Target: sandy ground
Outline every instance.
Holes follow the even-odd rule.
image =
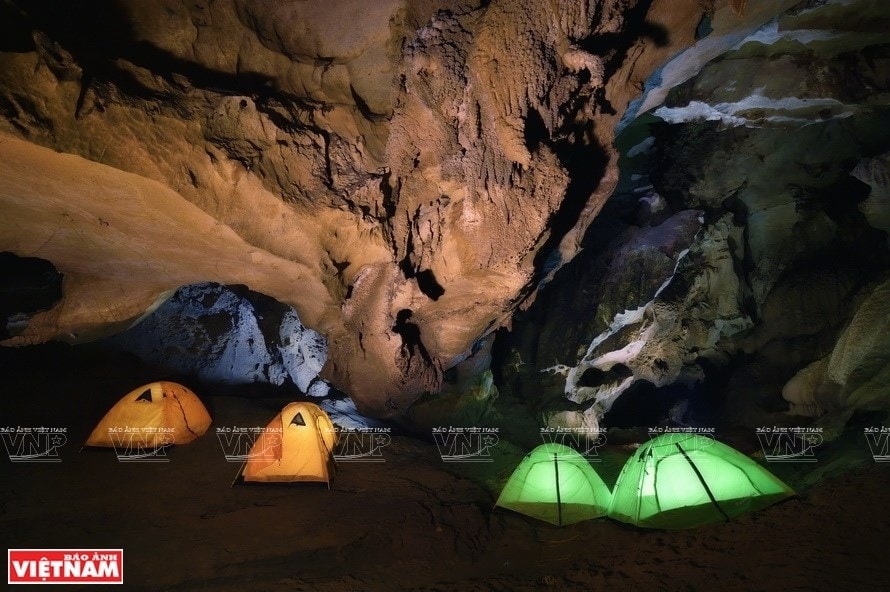
[[[239,465],[226,462],[217,438],[211,433],[190,444],[169,450],[169,462],[149,464],[120,463],[111,451],[78,451],[79,445],[108,406],[129,389],[153,378],[127,359],[70,356],[65,349],[46,348],[23,354],[0,351],[3,368],[2,424],[68,427],[69,443],[61,450],[62,463],[24,464],[0,460],[0,534],[7,548],[124,548],[124,589],[187,591],[363,591],[419,590],[430,591],[621,590],[886,590],[890,585],[886,546],[890,525],[890,466],[871,463],[820,483],[799,497],[729,523],[676,532],[640,530],[603,519],[560,528],[491,508],[496,494],[478,480],[466,478],[441,461],[434,443],[398,436],[383,451],[385,463],[341,465],[330,492],[322,485],[230,485]],[[205,395],[216,425],[264,425],[281,405],[282,399],[250,399]],[[507,480],[508,468],[492,465],[490,481]]]

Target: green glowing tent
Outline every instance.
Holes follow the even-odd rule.
[[[539,446],[526,455],[514,471],[497,500],[496,505],[560,526],[603,516],[607,513],[612,493],[586,459],[573,449],[557,443],[547,443]]]
[[[724,521],[748,511],[761,509],[794,494],[793,490],[753,460],[730,447],[711,438],[696,434],[673,433],[661,435],[640,446],[623,468],[616,483],[608,516],[620,521],[644,527],[670,529],[690,528],[708,523]]]

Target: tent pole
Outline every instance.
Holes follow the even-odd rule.
[[[558,519],[558,526],[562,525],[561,497],[560,493],[559,478],[559,474],[557,458],[557,453],[553,454],[555,474],[556,490],[557,501]]]
[[[729,522],[730,518],[723,510],[718,503],[715,497],[708,486],[698,468],[693,462],[679,443],[674,443],[690,465],[703,486],[708,496],[715,507],[724,518],[726,522]]]
[[[238,472],[230,485],[230,488],[233,488],[234,486],[243,475],[243,473],[247,463],[246,459],[241,465],[238,471]]]

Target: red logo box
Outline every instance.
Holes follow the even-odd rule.
[[[8,549],[8,584],[123,584],[123,549]]]

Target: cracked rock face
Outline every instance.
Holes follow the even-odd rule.
[[[64,297],[52,310],[36,314],[8,344],[90,339],[126,328],[181,286],[203,282],[244,285],[294,307],[305,324],[327,337],[329,350],[323,376],[352,396],[361,412],[380,416],[402,414],[421,393],[442,390],[445,371],[462,363],[577,252],[582,235],[617,183],[617,154],[611,144],[617,122],[650,73],[678,49],[689,45],[704,8],[699,0],[463,1],[304,2],[227,0],[217,2],[105,2],[83,6],[12,0],[0,5],[3,34],[0,48],[0,250],[47,259],[64,275]]]

